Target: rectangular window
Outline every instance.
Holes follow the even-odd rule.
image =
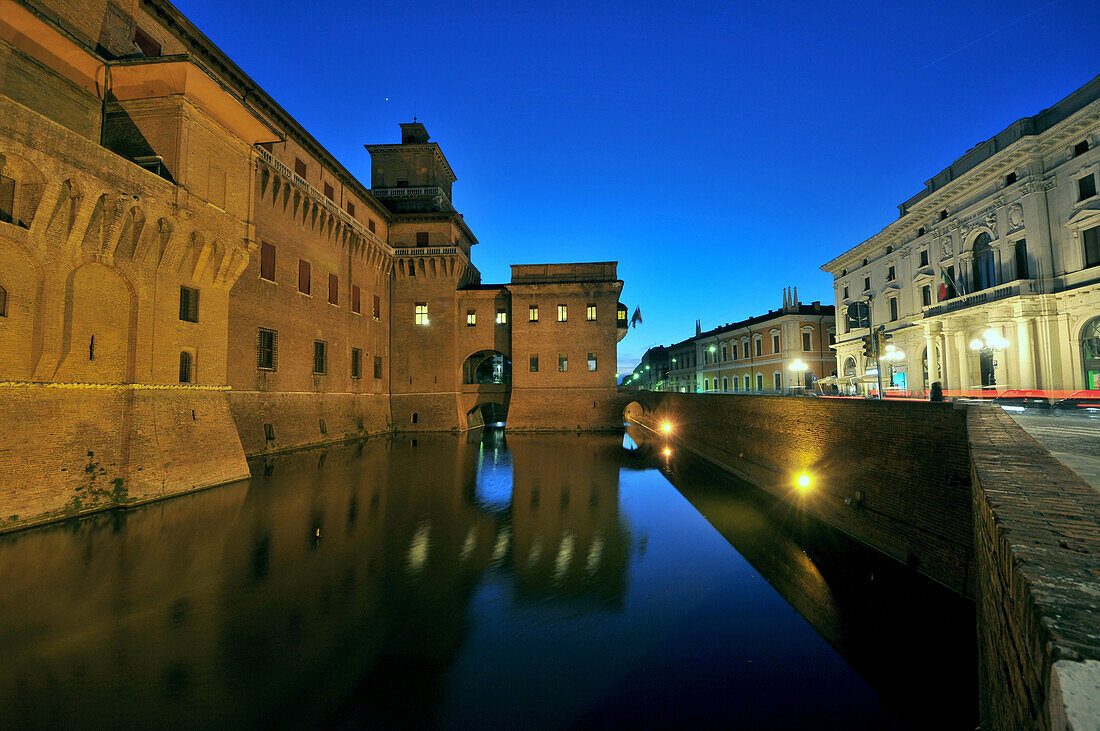
[[[1016,172],[1011,172],[1006,175],[1005,180],[1005,185],[1010,185],[1014,184],[1017,180],[1017,176]]]
[[[354,313],[361,314],[361,291],[359,285],[352,285],[351,294],[351,308]]]
[[[257,368],[264,370],[276,370],[277,364],[277,331],[260,328],[258,329],[257,352]]]
[[[945,209],[940,212],[939,216],[939,220],[942,221],[947,219],[948,217],[948,211]]]
[[[597,370],[597,354],[591,352],[587,354],[587,367],[588,371],[593,372]]]
[[[867,291],[871,289],[871,281],[870,277],[865,277],[864,280],[864,291]]]
[[[772,334],[773,353],[780,353],[780,336],[777,334]]]
[[[14,208],[15,182],[14,178],[0,175],[0,221],[7,223],[14,223]]]
[[[304,161],[299,158],[295,157],[294,172],[300,177],[304,179],[307,177],[307,165]]]
[[[763,373],[756,373],[756,387],[757,391],[763,391]]]
[[[847,286],[843,287],[843,299],[847,300],[848,298],[849,300],[849,288],[850,287]]]
[[[299,275],[298,292],[308,295],[311,294],[311,279],[310,262],[299,259]]]
[[[802,347],[803,351],[812,351],[812,335],[810,331],[802,332]]]
[[[755,339],[754,344],[755,356],[760,357],[762,354],[762,339],[758,337]]]
[[[926,231],[925,227],[919,227],[917,232],[917,236],[919,237],[923,236],[927,232]]]
[[[427,247],[429,244],[429,233],[422,231],[416,233],[416,243],[417,247]]]
[[[260,278],[270,281],[275,281],[275,246],[267,242],[262,242],[261,247],[261,260],[260,265],[261,269]]]
[[[773,374],[773,389],[776,391],[782,391],[782,374],[777,372]]]
[[[539,371],[539,358],[537,354],[533,354],[529,356],[529,371],[534,373]]]
[[[330,273],[328,279],[328,302],[334,305],[338,305],[339,301],[338,298],[338,277],[336,274]]]
[[[745,392],[750,390],[750,376],[746,373],[743,378]]]
[[[923,267],[928,266],[929,262],[928,252],[927,248],[920,251],[919,258],[919,266]]]
[[[887,281],[895,281],[896,277],[896,271],[894,266],[891,266],[888,268]]]
[[[140,28],[135,28],[133,42],[137,46],[144,56],[152,58],[161,56],[162,50],[161,45]]]
[[[1086,267],[1091,267],[1100,264],[1100,225],[1086,230],[1082,232],[1082,237],[1085,251]]]
[[[1014,243],[1016,270],[1016,279],[1023,280],[1029,279],[1028,255],[1027,250],[1026,240],[1022,239]]]
[[[568,360],[566,354],[559,353],[558,360],[558,368],[559,372],[567,372],[568,366]]]
[[[566,322],[568,316],[567,309],[567,305],[563,304],[559,304],[557,307],[557,322]]]
[[[591,303],[587,305],[586,312],[586,321],[596,321],[596,304]]]
[[[1079,196],[1078,201],[1083,201],[1096,195],[1096,182],[1095,175],[1091,174],[1078,179],[1078,184]]]
[[[354,218],[356,209],[354,203],[349,200],[346,204],[346,208],[347,212],[350,216]]]
[[[830,347],[831,346],[836,344],[836,333],[830,330],[828,337]]]
[[[199,290],[183,286],[180,286],[180,296],[179,319],[183,321],[194,322],[198,322],[199,294]]]
[[[373,375],[375,379],[382,379],[383,375],[383,364],[381,356],[374,356],[374,362]]]
[[[334,189],[332,185],[327,182],[323,183],[323,194],[330,200],[334,200]]]
[[[368,231],[372,233],[376,233],[376,222],[372,219],[368,219],[367,223]]]
[[[362,362],[362,351],[358,348],[351,348],[351,376],[353,379],[357,379],[361,378]]]
[[[503,309],[498,309],[496,313],[495,323],[502,326],[507,324],[508,320],[507,315],[507,311]]]
[[[375,321],[380,320],[380,295],[373,295],[373,305],[372,316]]]
[[[1089,144],[1087,140],[1085,140],[1078,143],[1074,146],[1074,157],[1079,156],[1083,154],[1089,150]]]
[[[539,309],[537,305],[530,305],[529,308],[529,322],[539,322]]]
[[[468,327],[476,326],[476,310],[467,310],[467,318],[466,323]]]
[[[730,343],[731,353],[731,357],[733,361],[738,359],[738,343]]]
[[[414,303],[414,324],[424,326],[429,325],[428,312],[428,307],[427,303],[421,303]]]
[[[319,375],[327,374],[327,366],[326,341],[314,341],[313,373]]]
[[[723,362],[728,361],[728,353],[727,344],[723,343],[721,346],[721,358]]]
[[[897,298],[890,298],[889,301],[890,313],[890,317],[891,321],[896,321],[898,318],[898,302]]]
[[[924,285],[922,288],[922,306],[927,307],[931,305],[931,289],[930,285]]]
[[[954,298],[958,296],[958,292],[954,282],[955,282],[955,271],[953,266],[948,266],[947,271],[949,281],[947,288],[946,299]]]

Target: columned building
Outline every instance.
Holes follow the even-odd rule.
[[[871,328],[885,328],[892,357],[881,361],[884,387],[921,393],[937,380],[955,392],[1012,387],[1068,391],[1100,387],[1100,165],[1100,81],[1098,77],[1048,109],[1018,121],[970,151],[930,179],[921,192],[899,205],[900,220],[821,267],[833,275],[836,301],[841,317],[836,359],[840,382],[851,390],[864,390],[874,378],[876,364],[864,355],[863,339],[870,329],[844,316],[853,302],[868,302]]]

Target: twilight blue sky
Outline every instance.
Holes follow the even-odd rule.
[[[868,2],[799,3],[409,2],[384,3],[176,0],[179,8],[357,176],[369,185],[369,157],[362,144],[400,141],[398,123],[419,116],[458,174],[452,198],[481,242],[473,254],[485,282],[508,281],[510,263],[618,260],[625,304],[640,307],[645,321],[620,343],[620,368],[628,371],[650,345],[676,342],[693,334],[696,317],[706,329],[779,307],[783,286],[797,286],[801,300],[832,302],[831,282],[819,266],[897,219],[896,205],[920,190],[932,175],[1018,118],[1039,112],[1099,74],[1100,3],[1095,0]]]

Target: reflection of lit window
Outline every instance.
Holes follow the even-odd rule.
[[[414,324],[419,325],[429,325],[428,314],[428,308],[427,303],[416,303],[414,309]]]

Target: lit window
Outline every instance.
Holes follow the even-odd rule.
[[[596,314],[596,304],[588,304],[586,310],[586,321],[594,321],[597,319]]]
[[[257,368],[264,370],[276,370],[277,360],[277,335],[276,331],[261,328],[258,329],[257,352]]]
[[[559,372],[567,372],[568,366],[568,360],[566,354],[559,354],[558,359],[558,368]]]
[[[496,317],[495,321],[497,325],[506,325],[508,321],[507,311],[502,309],[498,309],[496,313]]]
[[[591,352],[587,354],[587,365],[588,371],[592,372],[597,370],[597,357],[596,353],[591,353]]]
[[[476,326],[476,310],[467,310],[467,326]]]
[[[537,305],[530,305],[529,308],[529,322],[539,322],[539,309]]]
[[[180,296],[179,319],[183,321],[194,322],[198,322],[199,290],[183,286],[180,287]]]
[[[563,304],[559,304],[557,307],[557,322],[566,322],[568,316],[567,309],[567,305]]]
[[[313,373],[320,375],[327,373],[327,364],[326,343],[323,341],[314,341]]]
[[[415,303],[414,308],[414,324],[424,326],[429,325],[428,312],[428,307],[427,303]]]
[[[353,379],[357,379],[361,378],[362,362],[362,351],[358,348],[351,348],[351,376]]]

